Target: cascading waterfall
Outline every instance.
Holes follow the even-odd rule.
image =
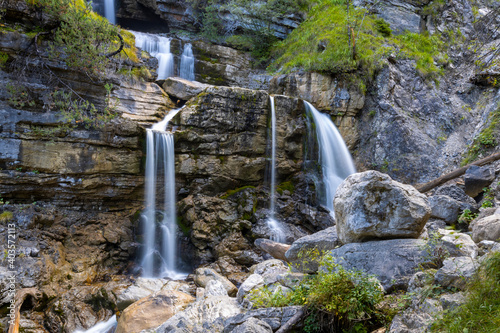
[[[319,195],[320,203],[333,213],[334,210],[333,203],[334,196],[337,188],[345,178],[356,171],[352,158],[345,143],[333,122],[329,116],[321,113],[309,103],[305,101],[306,110],[311,114],[314,122],[319,151],[319,163],[321,167],[322,175],[322,184],[318,184],[322,187],[322,195]]]
[[[112,24],[116,24],[116,18],[115,5],[114,0],[104,0],[104,13],[107,20]]]
[[[73,333],[103,333],[114,332],[114,328],[116,327],[117,323],[116,315],[113,315],[110,319],[105,322],[100,322],[91,328],[85,331],[78,330]]]
[[[174,75],[174,59],[173,55],[170,51],[170,39],[165,37],[133,31],[136,41],[135,45],[139,48],[148,52],[153,56],[158,59],[158,67],[157,71],[158,75],[158,80],[166,79],[166,78]]]
[[[276,119],[274,97],[270,95],[271,113],[271,154],[270,177],[270,214],[267,220],[267,224],[271,231],[271,240],[282,243],[286,241],[285,236],[283,229],[281,225],[275,218],[276,185]]]
[[[181,56],[180,67],[180,77],[191,81],[194,81],[195,78],[194,73],[194,62],[195,60],[192,49],[192,44],[188,43],[184,45],[184,47],[183,52]]]
[[[142,215],[144,222],[144,247],[141,262],[144,277],[167,277],[175,279],[184,278],[186,275],[177,270],[177,257],[176,253],[177,243],[177,227],[175,189],[175,172],[174,139],[172,133],[165,132],[168,123],[181,109],[171,111],[164,119],[147,130],[147,155],[146,160],[145,193],[146,207]],[[161,189],[163,185],[164,197],[161,209],[157,209],[157,189]],[[157,227],[156,223],[157,215],[161,215],[161,221]]]

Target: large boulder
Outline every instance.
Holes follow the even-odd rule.
[[[242,312],[242,308],[238,305],[237,299],[226,296],[213,296],[202,300],[192,303],[183,311],[178,313],[157,327],[143,332],[154,333],[193,333],[222,332],[224,325],[224,320],[239,314]]]
[[[274,307],[258,309],[251,310],[231,317],[224,321],[224,333],[234,332],[232,331],[241,325],[246,322],[253,319],[257,319],[266,323],[271,327],[272,331],[276,331],[293,317],[301,308],[300,306],[290,306],[286,307]]]
[[[191,81],[177,77],[168,77],[164,82],[162,86],[166,93],[173,98],[175,98],[186,101],[196,96],[209,86],[209,85],[194,81]]]
[[[471,227],[472,229],[472,239],[477,243],[478,243],[484,240],[496,241],[500,240],[500,214],[495,214],[490,216],[485,217],[474,222]]]
[[[163,291],[144,298],[131,305],[124,310],[118,321],[116,333],[140,332],[140,331],[156,327],[164,322],[177,313],[181,311],[190,303],[194,301],[193,297],[185,293],[174,291]]]
[[[478,195],[483,192],[483,188],[488,187],[492,183],[495,178],[495,172],[493,168],[489,167],[483,167],[472,165],[467,170],[464,176],[465,186],[465,191],[469,196],[474,197]]]
[[[134,282],[134,284],[122,291],[120,290],[114,291],[117,295],[117,306],[120,311],[124,310],[128,306],[143,298],[148,296],[163,289],[173,290],[181,288],[181,283],[176,282],[163,279],[146,278],[140,277]],[[168,284],[169,288],[165,288]]]
[[[337,190],[334,201],[334,206],[337,223],[337,231],[340,240],[343,244],[376,239],[409,238],[418,238],[431,214],[431,210],[426,197],[411,186],[394,181],[388,175],[375,171],[368,171],[360,173],[353,174],[346,178]]]
[[[323,253],[329,250],[331,250],[340,245],[339,239],[338,239],[336,227],[331,227],[316,233],[300,238],[294,242],[285,254],[287,261],[291,263],[293,268],[303,272],[310,273],[317,271],[318,267],[318,261]]]
[[[341,265],[346,269],[351,269],[360,270],[377,277],[386,291],[396,288],[406,289],[409,281],[421,263],[425,263],[428,255],[424,249],[426,244],[423,240],[418,239],[398,239],[394,240],[374,241],[360,243],[351,243],[330,251],[327,253],[334,258],[336,263]]]

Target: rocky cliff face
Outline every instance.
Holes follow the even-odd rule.
[[[157,24],[156,27],[164,25],[163,30],[182,30],[192,32],[199,32],[201,25],[198,18],[190,4],[183,0],[123,0],[117,15],[118,19],[131,24],[131,25],[149,23],[152,17],[160,18],[162,23]],[[303,18],[296,15],[292,15],[275,20],[271,27],[277,37],[283,39],[294,29],[299,25]],[[224,18],[223,23],[232,29],[239,27],[244,24],[237,21],[228,13],[221,13]]]

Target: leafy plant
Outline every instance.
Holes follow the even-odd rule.
[[[491,190],[492,189],[484,187],[483,190],[484,194],[483,195],[483,201],[481,205],[482,208],[489,208],[494,206],[494,197],[491,192]]]
[[[24,85],[20,85],[9,83],[6,86],[9,95],[8,102],[9,104],[15,107],[22,108],[26,106],[30,107],[34,107],[36,104],[34,97]]]
[[[325,256],[321,261],[322,268],[317,275],[312,275],[304,279],[292,292],[282,293],[280,289],[274,290],[264,287],[253,291],[250,295],[250,300],[258,307],[265,307],[295,305],[301,305],[306,307],[308,315],[305,328],[307,332],[313,332],[320,329],[336,332],[356,332],[362,329],[364,330],[379,319],[380,314],[375,306],[382,298],[383,294],[376,279],[360,271],[348,270],[337,264],[331,256]]]
[[[432,327],[432,331],[437,332],[455,333],[474,332],[500,332],[500,252],[493,252],[485,260],[481,261],[479,268],[474,277],[470,279],[466,291],[467,298],[465,304],[444,313],[443,318],[436,320]]]
[[[476,218],[477,218],[478,214],[472,213],[473,212],[469,209],[464,209],[466,210],[463,210],[461,215],[459,216],[458,221],[459,225],[466,227]]]
[[[49,16],[59,21],[59,25],[55,28],[51,30],[52,36],[52,40],[49,46],[49,54],[52,59],[57,60],[63,60],[67,66],[81,70],[89,75],[96,76],[103,74],[106,67],[110,60],[109,55],[118,49],[121,49],[122,41],[118,27],[111,24],[104,18],[93,12],[89,2],[82,0],[27,0],[28,4],[42,11]]]
[[[420,269],[424,270],[430,266],[430,268],[439,268],[443,266],[443,262],[450,256],[449,250],[445,247],[441,240],[442,235],[437,232],[430,232],[429,237],[427,241],[423,247],[424,252],[426,252],[426,256],[424,257],[423,264],[420,264]]]

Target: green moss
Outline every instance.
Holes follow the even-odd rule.
[[[144,66],[140,66],[142,67],[138,67],[126,68],[124,67],[118,70],[118,74],[122,75],[141,80],[141,81],[148,80],[152,79],[152,75],[148,68]]]
[[[290,192],[292,194],[294,193],[295,189],[294,185],[289,181],[281,183],[277,186],[276,190],[281,196],[285,190]]]
[[[177,224],[185,236],[189,236],[191,231],[191,229],[189,225],[187,225],[185,220],[183,217],[179,216],[178,218],[177,216]]]
[[[242,186],[244,187],[240,187],[233,190],[229,190],[225,192],[227,193],[223,195],[222,194],[221,199],[226,199],[231,196],[242,191],[246,189],[255,189],[255,186]]]
[[[5,211],[1,214],[0,215],[0,223],[4,224],[12,220],[13,218],[13,213],[9,211]]]

